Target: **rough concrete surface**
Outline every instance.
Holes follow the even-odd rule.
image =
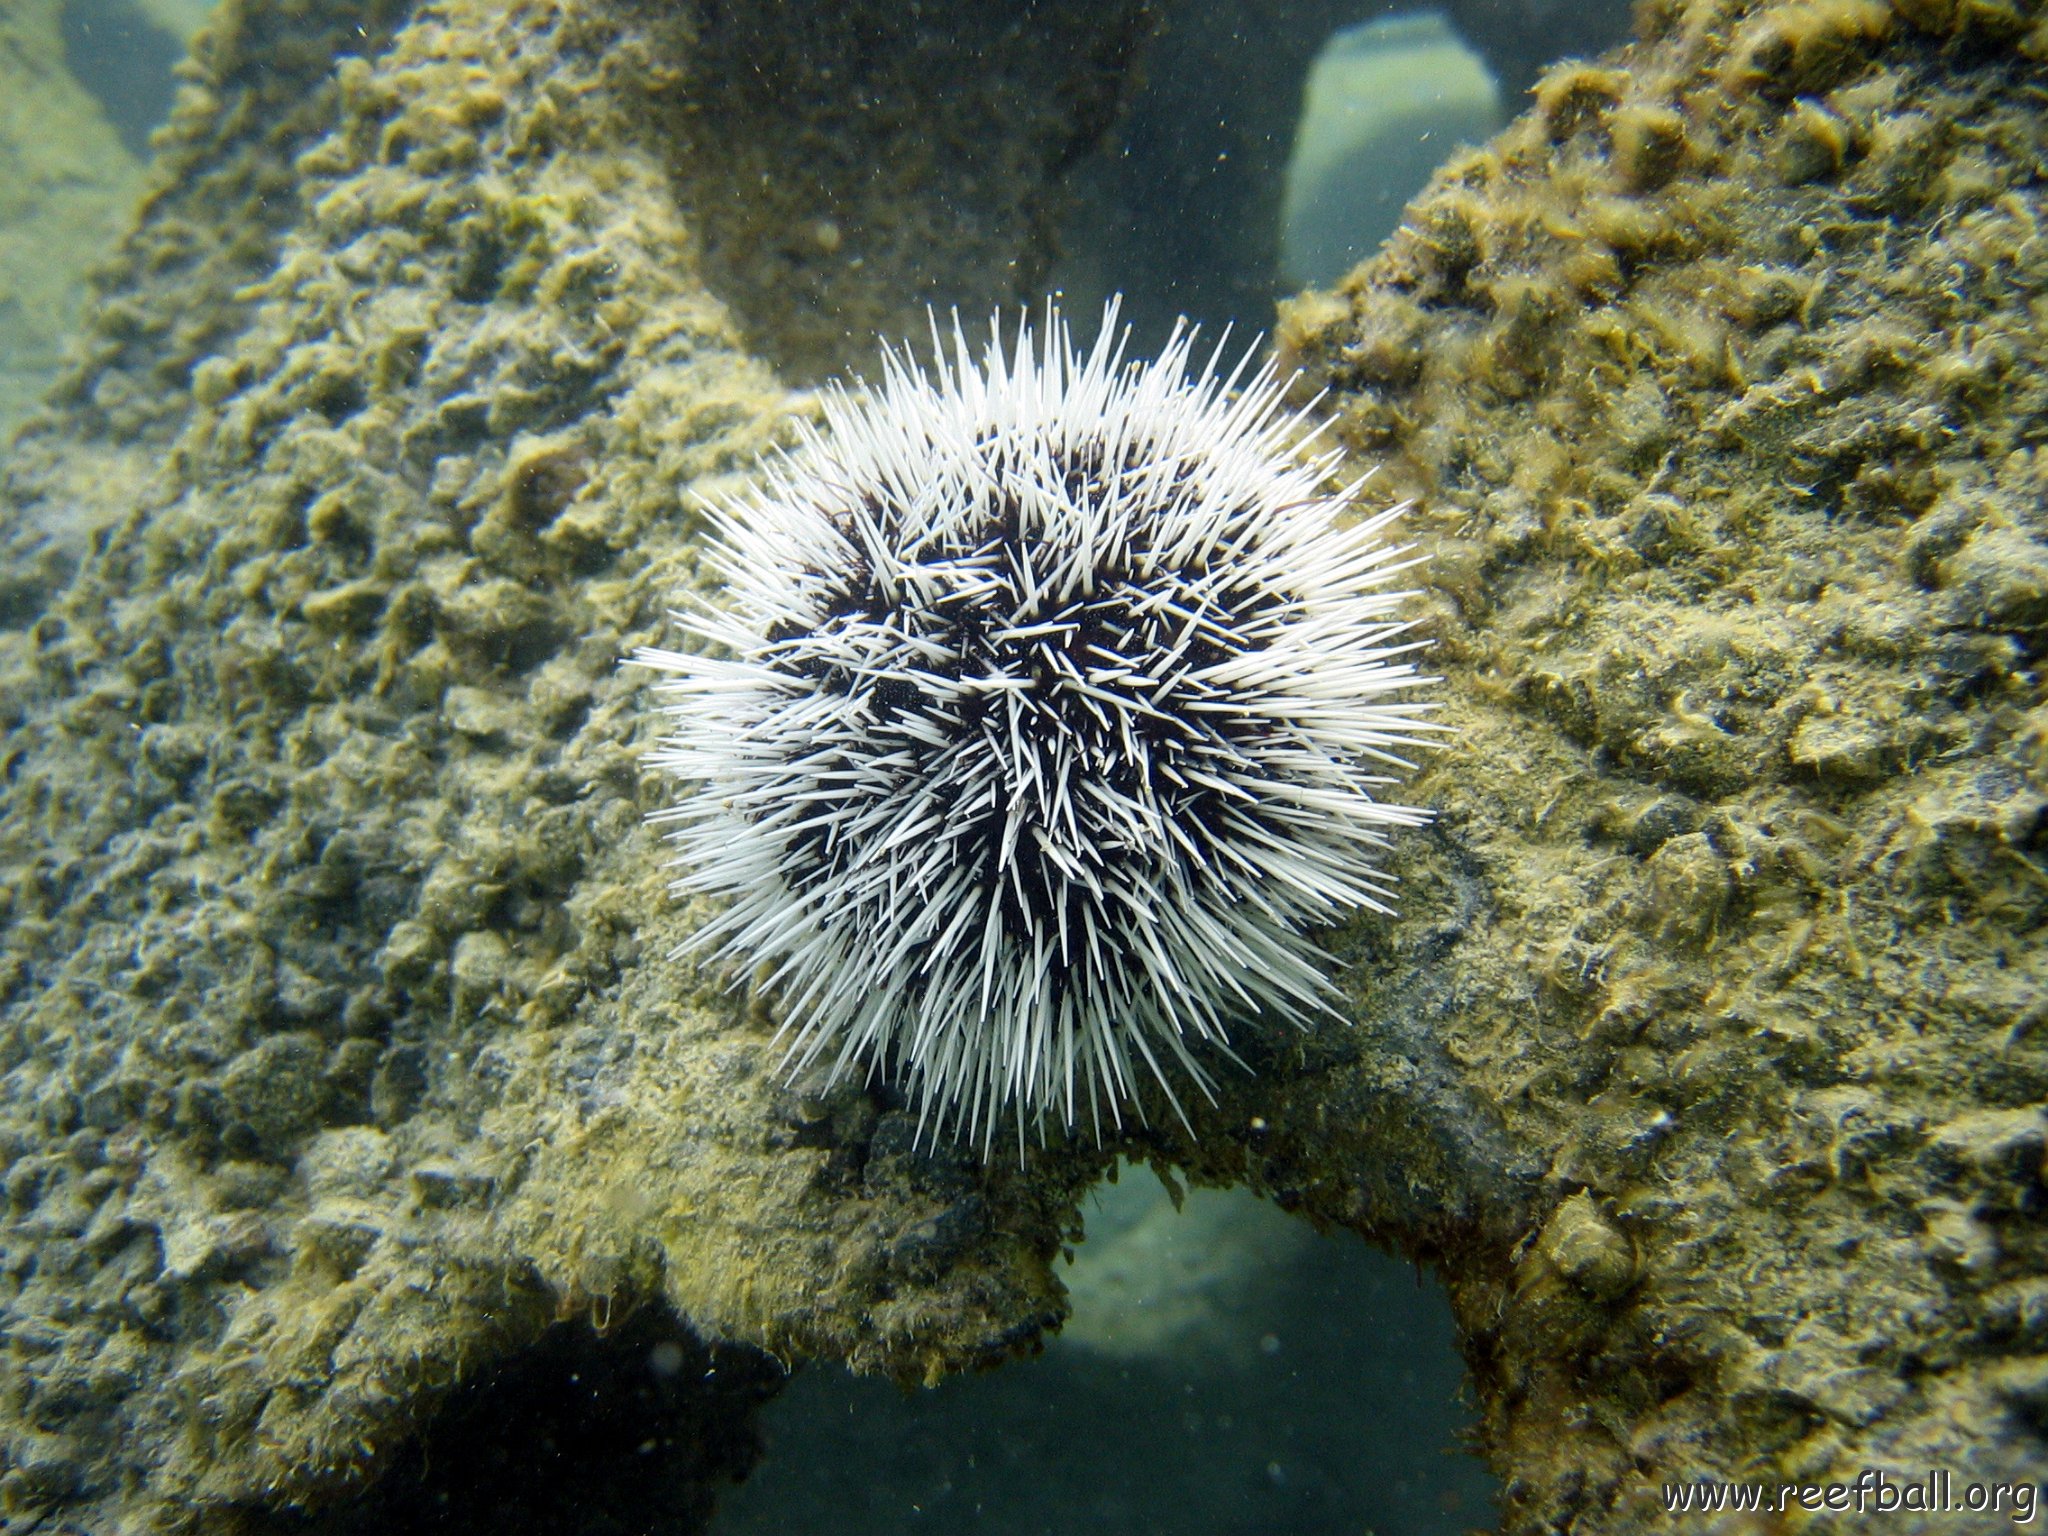
[[[778,1079],[772,1004],[664,957],[701,914],[669,905],[640,768],[651,711],[616,662],[693,585],[697,497],[731,483],[806,405],[777,376],[854,363],[934,296],[981,309],[1044,271],[1062,171],[1112,117],[1149,21],[1141,6],[1043,6],[1013,27],[963,30],[945,8],[833,8],[826,74],[797,8],[584,0],[231,0],[203,36],[151,199],[105,280],[82,360],[7,460],[0,801],[1,1519],[37,1532],[696,1528],[716,1480],[749,1463],[748,1415],[788,1360],[821,1356],[916,1381],[1027,1350],[1064,1307],[1050,1266],[1110,1148],[1035,1152],[1022,1167],[917,1147],[891,1093]],[[1512,1532],[1640,1530],[1663,1478],[1850,1478],[1866,1463],[1988,1480],[2037,1474],[2048,1416],[2044,1179],[2048,542],[2042,510],[2046,22],[2004,0],[1652,1],[1621,54],[1547,75],[1528,116],[1442,174],[1381,257],[1285,313],[1279,335],[1387,496],[1416,495],[1450,744],[1413,786],[1440,824],[1402,844],[1403,913],[1334,934],[1356,1023],[1303,1034],[1253,1021],[1194,1137],[1160,1115],[1123,1150],[1360,1231],[1440,1267],[1459,1313]]]
[[[1414,847],[1403,923],[1357,933],[1366,1014],[1435,1012],[1434,1044],[1539,1169],[1540,1209],[1517,1245],[1454,1276],[1514,1529],[1628,1529],[1662,1477],[1852,1480],[1865,1465],[1986,1480],[2037,1478],[2048,1461],[2044,1150],[2048,1145],[2048,715],[2040,670],[2048,621],[2048,527],[2040,446],[2048,415],[2042,180],[2048,168],[2048,26],[2034,7],[1816,1],[1777,6],[1665,3],[1638,12],[1642,40],[1608,61],[1553,70],[1520,123],[1445,169],[1381,257],[1283,316],[1281,350],[1332,391],[1345,439],[1388,465],[1382,494],[1421,497],[1413,529],[1432,556],[1431,624],[1462,737],[1422,783],[1444,814],[1434,845]],[[1342,1220],[1353,1197],[1303,1136],[1304,1202]],[[1928,1529],[2000,1528],[1997,1518],[1941,1515]]]

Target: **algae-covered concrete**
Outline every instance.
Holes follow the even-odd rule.
[[[204,39],[156,196],[120,255],[82,363],[7,466],[0,924],[4,1510],[38,1531],[550,1528],[699,1521],[714,1479],[746,1467],[748,1413],[786,1360],[823,1355],[914,1381],[1028,1349],[1064,1306],[1050,1267],[1106,1150],[1035,1153],[1023,1168],[918,1148],[891,1093],[780,1082],[772,1005],[664,956],[701,914],[669,905],[636,752],[652,734],[645,697],[614,665],[693,584],[697,497],[731,484],[806,404],[772,373],[864,357],[833,325],[906,329],[928,295],[980,308],[1043,271],[1061,171],[1111,116],[1147,19],[1140,6],[1041,6],[1028,27],[962,31],[948,8],[833,8],[827,75],[800,8],[611,0],[231,0]],[[1127,1148],[1437,1261],[1459,1311],[1513,1531],[1641,1529],[1662,1478],[1851,1477],[1867,1462],[1990,1480],[2038,1468],[2048,1393],[2043,1227],[2044,624],[2041,167],[2040,12],[1934,0],[1652,5],[1623,56],[1550,75],[1530,116],[1443,176],[1384,255],[1281,327],[1387,495],[1417,492],[1451,744],[1416,785],[1441,822],[1402,846],[1403,915],[1336,934],[1355,1027],[1239,1032],[1249,1062],[1189,1138],[1164,1119]],[[661,1386],[568,1455],[558,1398],[631,1357]],[[506,1475],[436,1484],[494,1446]]]
[[[665,5],[455,3],[425,7],[309,2],[227,6],[199,47],[202,77],[173,126],[166,186],[125,248],[77,372],[10,458],[5,937],[5,1509],[48,1530],[257,1528],[267,1510],[331,1508],[406,1455],[430,1409],[562,1331],[581,1338],[668,1316],[673,1360],[739,1342],[760,1362],[820,1351],[912,1378],[1003,1356],[1060,1315],[1047,1258],[1070,1233],[1080,1174],[1034,1179],[913,1153],[903,1118],[853,1092],[819,1105],[775,1081],[767,1033],[709,979],[661,961],[692,919],[668,900],[637,757],[652,721],[617,658],[660,635],[663,606],[692,580],[693,499],[781,439],[793,403],[703,281],[710,228],[741,240],[746,199],[686,219],[731,178],[684,171],[751,146],[677,147],[776,7],[699,16]],[[1135,22],[1092,6],[1088,48],[976,37],[979,76],[948,60],[945,17],[917,42],[928,68],[884,58],[892,135],[938,63],[960,78],[951,106],[995,147],[862,187],[848,147],[838,247],[801,258],[875,276],[875,320],[903,328],[917,302],[897,267],[949,248],[988,269],[960,297],[992,303],[1030,248],[1065,112],[1099,122]],[[745,1420],[763,1365],[679,1372],[668,1421]],[[953,221],[910,250],[889,210],[930,183],[948,191]],[[673,1472],[586,1488],[585,1511],[625,1497],[684,1514]],[[471,1512],[520,1507],[486,1485]]]
[[[1602,63],[1553,70],[1513,129],[1445,169],[1380,258],[1284,312],[1282,352],[1333,393],[1346,441],[1387,465],[1383,494],[1421,497],[1412,529],[1432,554],[1431,624],[1458,739],[1420,786],[1444,812],[1433,846],[1411,846],[1404,920],[1355,934],[1366,1013],[1434,1013],[1440,1053],[1539,1168],[1543,1215],[1499,1264],[1454,1274],[1514,1529],[1625,1528],[1655,1506],[1656,1481],[1686,1475],[1851,1483],[1863,1468],[2023,1482],[2048,1467],[2048,1115],[2048,697],[2048,475],[2048,237],[2048,22],[2037,7],[1825,0],[1761,7],[1672,1],[1640,12],[1641,41]],[[1337,1220],[1357,1209],[1325,1130],[1304,1131],[1288,1159],[1303,1202]],[[1367,1134],[1375,1165],[1401,1168],[1401,1138]]]

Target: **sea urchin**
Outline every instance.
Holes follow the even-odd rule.
[[[633,661],[666,672],[670,733],[649,761],[695,791],[658,815],[680,850],[677,893],[730,898],[690,947],[770,962],[798,1069],[819,1060],[901,1085],[925,1126],[988,1143],[1002,1120],[1018,1129],[1120,1123],[1148,1075],[1175,1099],[1168,1061],[1209,1091],[1193,1042],[1223,1049],[1227,1015],[1261,1008],[1300,1021],[1328,1004],[1327,960],[1301,930],[1360,905],[1384,910],[1388,880],[1370,864],[1389,827],[1419,824],[1427,813],[1375,797],[1423,726],[1390,578],[1413,562],[1378,538],[1395,511],[1340,525],[1349,491],[1326,491],[1336,452],[1309,457],[1273,367],[1189,368],[1194,331],[1178,326],[1154,363],[1127,363],[1112,301],[1093,347],[1079,355],[1056,308],[1005,347],[999,319],[978,367],[956,320],[931,370],[885,347],[878,391],[824,394],[825,432],[804,429],[801,451],[767,466],[759,490],[712,515],[724,603],[674,617],[710,654],[641,648]]]

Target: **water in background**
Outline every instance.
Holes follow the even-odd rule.
[[[4,443],[56,378],[86,296],[89,267],[118,240],[143,189],[149,134],[169,116],[175,88],[173,68],[210,8],[211,0],[5,0],[6,18],[0,25],[0,443]]]
[[[1040,1358],[912,1394],[837,1370],[803,1371],[763,1413],[767,1459],[723,1505],[712,1527],[717,1536],[826,1531],[851,1536],[922,1530],[1004,1536],[1097,1532],[1128,1536],[1320,1535],[1449,1536],[1492,1524],[1493,1479],[1458,1439],[1469,1424],[1447,1301],[1436,1282],[1346,1233],[1325,1237],[1246,1192],[1191,1191],[1179,1212],[1149,1171],[1126,1169],[1119,1183],[1101,1186],[1086,1208],[1087,1238],[1066,1274],[1074,1317]]]
[[[1288,286],[1330,286],[1371,253],[1398,227],[1404,206],[1455,148],[1486,140],[1505,123],[1500,87],[1482,59],[1460,39],[1441,12],[1430,10],[1380,18],[1344,29],[1331,38],[1310,68],[1301,115],[1287,165],[1280,221],[1279,275]]]

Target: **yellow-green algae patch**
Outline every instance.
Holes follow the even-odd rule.
[[[1402,922],[1355,935],[1365,1015],[1414,1007],[1420,955],[1449,1057],[1534,1168],[1544,1214],[1495,1266],[1451,1267],[1507,1486],[1509,1529],[1635,1529],[1673,1477],[1851,1481],[1864,1465],[2028,1479],[2041,1467],[2048,1047],[2048,712],[2039,671],[2048,641],[2048,355],[2041,171],[2048,158],[2047,25],[2036,7],[1670,4],[1641,12],[1641,40],[1598,65],[1554,69],[1512,129],[1447,166],[1384,252],[1339,287],[1283,308],[1281,353],[1333,393],[1339,432],[1383,470],[1382,493],[1421,498],[1410,524],[1433,556],[1429,626],[1459,737],[1419,783],[1443,835],[1405,850]],[[1326,1215],[1351,1220],[1344,1153],[1303,1144],[1277,1182]]]
[[[749,469],[805,406],[743,347],[731,310],[706,287],[671,116],[714,94],[694,15],[613,3],[380,5],[229,2],[207,30],[164,152],[165,181],[114,262],[77,366],[10,460],[6,611],[0,987],[7,1328],[0,1503],[9,1519],[135,1530],[245,1530],[283,1510],[346,1507],[413,1448],[440,1405],[549,1337],[615,1335],[657,1316],[729,1371],[685,1373],[668,1407],[725,1418],[733,1444],[773,1362],[819,1353],[915,1381],[1026,1349],[1063,1307],[1049,1268],[1099,1156],[1037,1180],[915,1150],[902,1112],[851,1088],[825,1099],[781,1082],[760,1013],[668,955],[700,915],[670,901],[639,759],[654,718],[618,658],[664,636],[664,610],[694,585],[699,497]],[[721,1461],[707,1451],[586,1490],[587,1498],[699,1519]],[[1042,149],[1018,157],[997,201],[1047,196]],[[1030,257],[1025,223],[960,233]],[[1049,118],[1040,93],[1006,90],[1033,124]],[[1048,67],[1013,42],[1019,72]]]

